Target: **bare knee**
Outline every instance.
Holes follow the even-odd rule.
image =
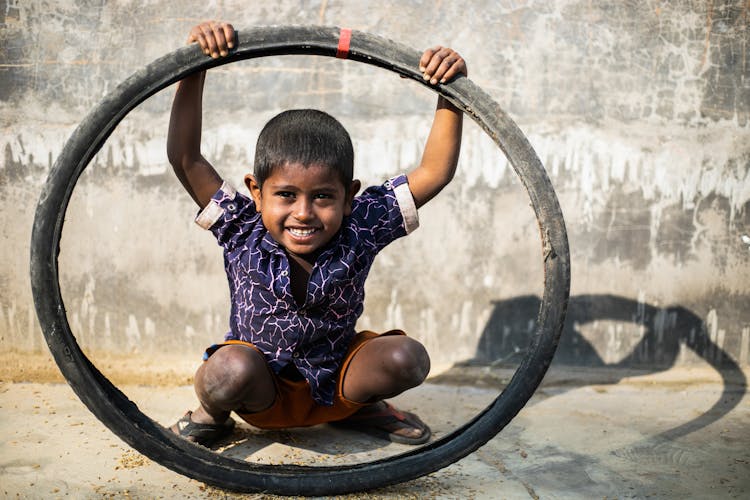
[[[249,347],[240,345],[229,345],[217,350],[201,367],[196,374],[195,383],[195,389],[199,399],[204,406],[216,409],[227,410],[233,410],[242,406],[255,411],[269,407],[275,396],[274,386],[264,358],[260,353]],[[262,408],[252,408],[258,405]]]
[[[422,383],[429,372],[430,362],[426,349],[417,341],[407,336],[382,336],[367,342],[351,361],[344,379],[343,388],[344,396],[351,400],[361,402],[370,402],[374,400],[393,397]]]
[[[420,342],[408,337],[399,337],[400,342],[394,343],[383,361],[385,370],[403,385],[405,389],[420,385],[426,378],[430,369],[430,358],[425,348]]]

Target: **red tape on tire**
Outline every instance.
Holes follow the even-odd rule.
[[[339,41],[336,56],[338,58],[345,59],[348,57],[350,46],[352,30],[347,28],[341,28],[340,33]]]

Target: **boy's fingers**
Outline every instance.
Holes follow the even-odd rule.
[[[452,53],[443,60],[436,74],[442,84],[443,83],[453,78],[459,74],[467,74],[465,63],[462,57],[453,51]]]
[[[214,30],[211,25],[211,23],[204,23],[198,26],[206,42],[206,46],[204,48],[204,53],[207,48],[207,54],[214,58],[219,58],[219,50]]]
[[[435,46],[437,47],[430,48],[424,51],[420,59],[419,66],[419,70],[424,73],[425,73],[428,66],[433,56],[436,52],[442,48],[441,46]]]
[[[426,80],[430,80],[433,76],[442,59],[439,54],[439,52],[433,52],[431,56],[424,66],[423,70],[423,78]]]
[[[232,24],[228,23],[221,23],[222,28],[224,32],[225,39],[227,42],[227,47],[231,49],[234,47],[235,35],[235,30]]]
[[[187,44],[197,42],[205,54],[215,58],[228,55],[230,49],[234,47],[235,37],[235,31],[231,23],[210,21],[205,22],[193,27],[189,34]]]
[[[450,48],[438,46],[432,49],[428,49],[423,55],[420,65],[424,64],[424,67],[419,67],[423,72],[423,78],[433,84],[444,83],[460,74],[467,75],[466,64],[462,57],[456,52]]]
[[[424,72],[424,79],[430,81],[430,83],[435,84],[443,78],[444,69],[441,71],[440,69],[444,59],[452,53],[450,49],[442,47],[433,54]]]
[[[215,58],[228,55],[230,49],[234,47],[234,28],[230,23],[210,21],[202,23],[193,28],[188,39],[188,43],[195,41],[199,43],[205,54]]]
[[[193,43],[198,43],[204,53],[208,55],[209,51],[208,52],[208,47],[206,39],[199,27],[195,26],[191,31],[188,38],[187,42],[188,44]]]
[[[210,25],[219,55],[224,56],[228,55],[228,45],[224,29],[223,24],[211,23]],[[211,57],[215,57],[213,53]]]

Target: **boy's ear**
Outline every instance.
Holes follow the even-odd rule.
[[[344,212],[345,216],[351,215],[351,210],[353,199],[361,188],[361,182],[355,178],[351,183],[347,192],[345,203]]]
[[[261,187],[254,175],[250,174],[246,174],[244,178],[244,182],[250,193],[250,194],[254,201],[256,206],[256,209],[259,213],[261,210],[262,197],[261,194]]]

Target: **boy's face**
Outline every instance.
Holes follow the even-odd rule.
[[[260,213],[264,225],[272,237],[290,253],[298,256],[314,257],[334,237],[341,227],[343,217],[350,214],[352,201],[360,186],[359,180],[353,181],[348,193],[334,169],[323,165],[312,165],[306,166],[299,163],[294,163],[274,168],[261,187],[256,181],[254,175],[246,174],[245,181]]]

